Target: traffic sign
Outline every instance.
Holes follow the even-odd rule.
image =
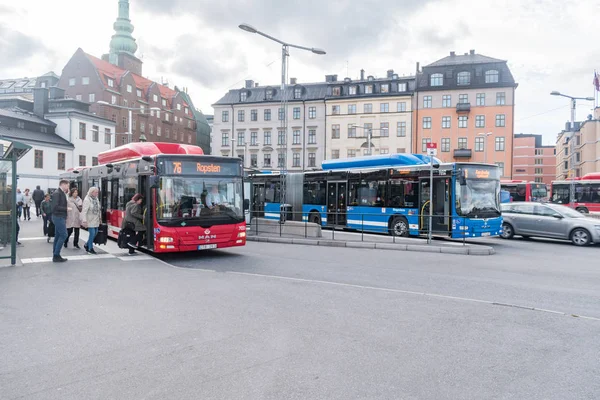
[[[436,156],[437,154],[437,143],[431,142],[426,144],[427,154],[429,156]]]

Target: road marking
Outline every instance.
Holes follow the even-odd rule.
[[[369,286],[345,283],[328,281],[299,278],[263,274],[229,271],[225,272],[229,274],[267,278],[291,281],[307,283],[320,284],[354,288],[366,290],[372,290],[393,293],[415,295],[436,298],[469,302],[498,306],[502,306],[518,308],[528,310],[573,317],[591,320],[600,321],[599,317],[584,316],[565,312],[534,307],[515,304],[497,302],[485,300],[470,298],[430,293],[380,287]]]
[[[153,257],[146,255],[137,255],[137,254],[132,256],[126,255],[125,255],[121,257],[117,257],[119,260],[128,262],[131,261],[141,261],[154,260],[154,257]]]
[[[99,259],[112,259],[116,257],[110,254],[98,254],[96,255],[77,255],[65,257],[70,261],[83,261]],[[21,259],[21,262],[24,264],[41,263],[52,262],[52,257],[44,257],[40,258]]]
[[[19,241],[29,241],[42,240],[46,240],[49,238],[45,236],[41,236],[43,237],[29,237],[19,238]]]

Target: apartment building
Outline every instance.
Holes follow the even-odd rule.
[[[327,137],[326,142],[326,158],[330,159],[382,154],[410,152],[412,147],[411,139],[412,135],[412,98],[414,91],[414,77],[400,77],[389,69],[385,78],[365,77],[365,71],[361,70],[360,79],[354,81],[348,78],[338,82],[337,75],[327,75],[326,120]]]
[[[214,104],[213,140],[212,144],[213,154],[227,156],[235,156],[243,159],[245,167],[265,169],[279,169],[285,167],[290,170],[302,170],[319,168],[325,156],[325,99],[328,87],[327,83],[313,83],[301,84],[293,77],[283,94],[279,86],[260,86],[251,80],[246,81],[245,88],[232,90]],[[287,129],[284,129],[284,118],[287,114]],[[282,107],[282,98],[287,102],[286,108]]]
[[[515,134],[513,140],[513,171],[512,178],[515,180],[520,180],[550,184],[555,179],[556,173],[556,146],[552,145],[542,145],[542,135],[536,134]]]
[[[556,180],[566,179],[571,176],[581,177],[589,173],[600,172],[600,107],[596,107],[594,111],[593,115],[589,115],[586,121],[580,122],[575,122],[573,129],[570,130],[568,122],[565,130],[558,134],[556,145],[557,152],[556,159]]]
[[[500,166],[503,178],[510,178],[512,173],[512,160],[515,90],[518,86],[513,77],[506,61],[478,54],[473,50],[463,55],[457,55],[454,51],[448,56],[423,67],[421,72],[417,64],[416,85],[413,108],[415,132],[412,151],[426,153],[426,143],[433,142],[438,143],[438,157],[445,162],[482,162],[495,163]]]

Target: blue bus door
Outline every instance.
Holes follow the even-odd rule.
[[[264,217],[265,197],[265,187],[264,183],[254,183],[252,186],[252,201],[251,214],[250,218],[257,217]]]
[[[431,206],[433,207],[432,230],[433,233],[442,233],[447,234],[450,230],[450,179],[445,177],[434,177],[433,184],[433,194],[432,198],[433,204],[430,204],[430,197],[429,178],[421,178],[420,183],[420,207],[419,212],[420,232],[425,234],[428,230],[429,216],[429,211]]]
[[[345,226],[347,223],[347,218],[346,214],[347,210],[347,182],[328,182],[328,198],[327,202],[328,206],[327,225],[331,226],[340,225]]]

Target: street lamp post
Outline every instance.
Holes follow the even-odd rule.
[[[569,137],[569,174],[571,179],[570,190],[570,200],[569,202],[570,206],[573,206],[575,194],[574,191],[574,180],[575,176],[574,161],[575,145],[573,140],[576,115],[576,100],[594,101],[595,99],[592,97],[577,97],[571,96],[561,93],[558,91],[552,91],[550,94],[554,96],[558,96],[565,97],[570,99],[571,110],[570,129],[571,134]]]
[[[127,107],[109,103],[105,101],[99,101],[95,103],[97,104],[117,108],[121,109],[128,110],[128,134],[127,132],[128,138],[128,142],[131,143],[133,135],[132,128],[133,111],[139,111],[143,108],[137,108]],[[150,110],[153,111],[161,111],[161,109],[157,107],[151,107]],[[116,146],[116,130],[115,132],[115,148]],[[118,121],[116,121],[116,122],[118,126]]]
[[[487,163],[487,153],[488,141],[488,137],[492,135],[494,133],[492,132],[488,132],[486,133],[479,133],[476,135],[483,135],[484,137],[484,163]]]
[[[281,107],[283,110],[283,118],[281,121],[281,129],[284,135],[284,139],[280,145],[280,149],[283,153],[283,167],[281,171],[280,193],[281,203],[283,206],[286,201],[286,181],[287,159],[287,106],[286,87],[288,66],[289,48],[294,48],[309,51],[315,54],[322,55],[327,54],[323,49],[306,47],[288,43],[260,31],[248,24],[243,23],[239,25],[239,28],[247,32],[260,35],[281,45],[282,49],[281,87]]]

